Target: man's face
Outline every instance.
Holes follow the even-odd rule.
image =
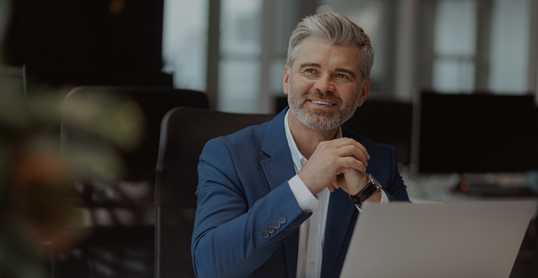
[[[288,95],[288,100],[292,114],[303,124],[310,128],[318,130],[332,130],[337,128],[353,115],[357,107],[362,106],[369,92],[370,79],[362,85],[360,62],[361,55],[359,47],[335,46],[321,39],[309,37],[301,42],[297,55],[290,68],[285,67],[284,78],[284,93]]]

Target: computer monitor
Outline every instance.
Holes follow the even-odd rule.
[[[538,169],[538,135],[537,109],[532,95],[453,94],[442,94],[431,92],[422,92],[418,101],[414,106],[414,115],[412,160],[417,167],[418,173],[475,173],[498,172],[518,172]]]

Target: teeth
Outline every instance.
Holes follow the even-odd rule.
[[[319,101],[315,100],[311,100],[312,103],[318,104],[331,106],[335,104]]]

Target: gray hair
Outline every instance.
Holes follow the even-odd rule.
[[[301,41],[310,36],[325,40],[335,45],[342,46],[356,46],[360,48],[361,56],[361,73],[363,82],[370,78],[370,74],[373,63],[375,51],[370,41],[369,36],[365,33],[363,29],[342,15],[336,14],[319,14],[306,17],[300,22],[292,33],[289,41],[288,52],[286,63],[289,68],[295,60]]]

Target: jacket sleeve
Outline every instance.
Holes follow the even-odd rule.
[[[245,277],[261,266],[283,243],[287,236],[300,226],[302,222],[310,216],[300,209],[286,181],[271,192],[262,175],[259,184],[244,184],[239,171],[246,171],[250,169],[236,169],[233,157],[228,147],[221,141],[215,138],[207,143],[200,157],[200,162],[198,168],[199,182],[196,194],[198,198],[196,216],[191,249],[195,273],[199,278],[208,277]],[[259,198],[252,199],[252,191],[259,192]],[[252,168],[261,167],[258,165],[252,165]]]
[[[394,146],[390,146],[390,174],[388,175],[390,178],[386,185],[382,184],[383,188],[385,191],[390,201],[409,201],[409,199],[404,182],[398,170],[397,152]]]

